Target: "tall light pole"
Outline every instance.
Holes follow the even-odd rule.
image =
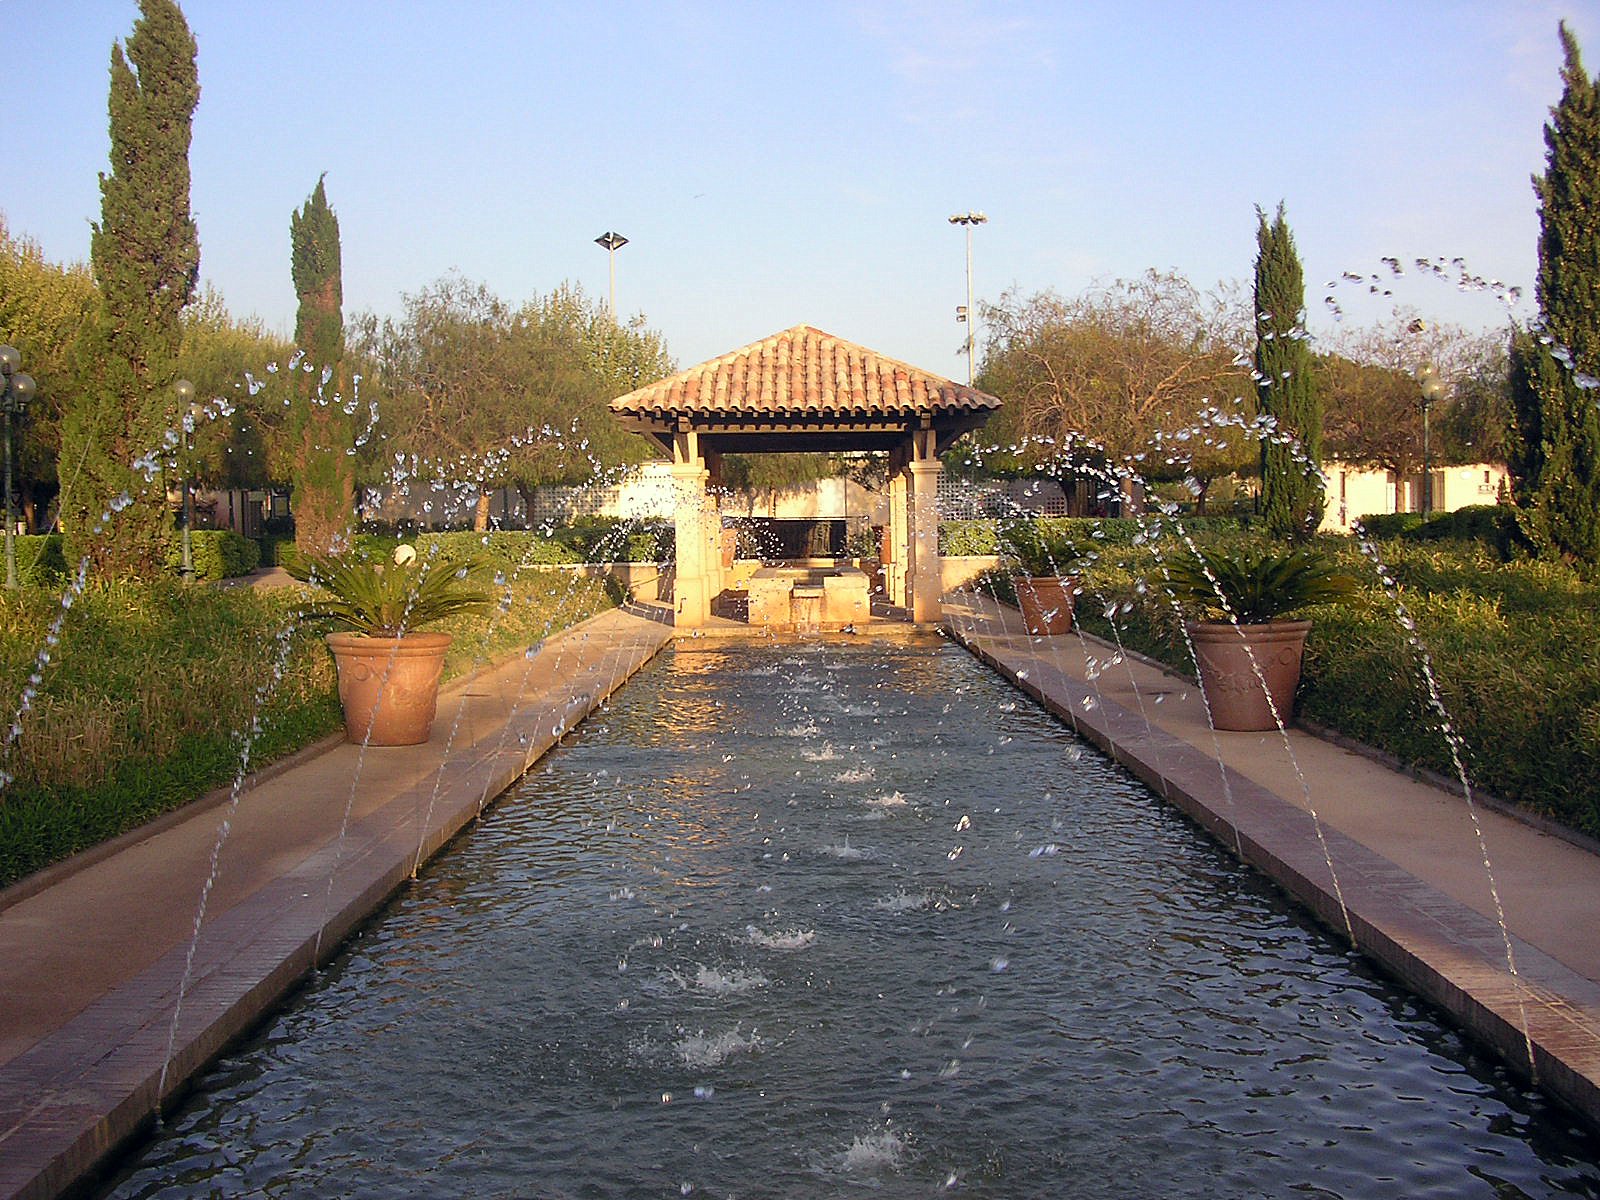
[[[1447,389],[1444,381],[1432,363],[1426,363],[1417,371],[1417,379],[1420,388],[1423,423],[1423,476],[1422,513],[1427,516],[1432,510],[1431,450],[1430,443],[1429,413],[1431,405],[1444,397]]]
[[[614,325],[617,321],[615,299],[615,251],[628,243],[628,239],[617,233],[609,231],[594,240],[608,251],[609,267],[609,291],[608,310]]]
[[[193,406],[194,385],[185,378],[174,382],[174,392],[177,397],[183,458],[182,489],[182,553],[181,576],[186,581],[192,581],[195,574],[193,565],[191,539],[192,516],[191,441],[197,417],[197,406]]]
[[[35,382],[30,376],[20,371],[21,354],[11,345],[0,345],[0,406],[4,413],[4,527],[5,587],[16,590],[18,583],[14,541],[15,525],[13,502],[12,456],[13,418],[19,419],[35,392]]]
[[[989,220],[983,212],[969,212],[953,215],[949,219],[950,223],[965,226],[966,235],[966,305],[963,313],[958,315],[958,320],[964,320],[967,326],[968,384],[972,386],[974,379],[974,333],[975,317],[973,295],[972,256],[972,226],[985,223]]]

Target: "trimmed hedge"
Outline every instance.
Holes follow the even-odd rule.
[[[48,586],[58,582],[68,574],[68,568],[64,555],[64,537],[60,534],[41,535],[14,535],[13,544],[19,584],[26,586]]]
[[[1502,563],[1486,548],[1470,542],[1396,540],[1384,543],[1382,555],[1427,652],[1447,711],[1465,746],[1466,768],[1474,786],[1587,834],[1600,837],[1600,589],[1558,564],[1524,560]],[[1349,538],[1325,538],[1318,541],[1369,586],[1351,605],[1317,609],[1298,700],[1299,714],[1420,768],[1454,778],[1450,749],[1428,697],[1419,654],[1410,643],[1391,596],[1377,583],[1372,565]],[[1108,636],[1114,631],[1104,613],[1114,600],[1121,605],[1115,631],[1124,643],[1192,676],[1174,613],[1148,581],[1156,576],[1150,547],[1109,548],[1085,572],[1085,591],[1077,618],[1086,629]],[[1203,546],[1235,540],[1216,534],[1200,540]]]
[[[1058,533],[1066,539],[1084,545],[1092,542],[1108,546],[1131,546],[1154,531],[1173,529],[1172,519],[1152,514],[1144,518],[1039,518],[1036,523],[1045,530]],[[944,520],[940,525],[940,554],[948,556],[999,555],[999,529],[1005,519]],[[1178,517],[1184,530],[1193,534],[1237,532],[1247,527],[1248,519],[1235,516]]]
[[[191,556],[196,579],[209,582],[246,575],[255,569],[261,558],[261,547],[257,542],[229,530],[213,530],[195,529],[190,532]],[[182,556],[181,531],[171,539],[166,551],[166,566],[175,571],[181,570]]]

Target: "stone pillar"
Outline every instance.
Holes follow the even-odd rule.
[[[910,597],[908,593],[910,552],[910,477],[901,464],[891,459],[889,485],[889,504],[888,541],[890,556],[884,571],[886,593],[891,604],[910,608]]]
[[[685,429],[674,436],[674,459],[671,470],[674,495],[676,558],[673,592],[674,600],[674,624],[679,627],[698,627],[707,624],[720,577],[719,522],[710,519],[711,499],[707,493],[708,472],[699,450],[697,434]]]
[[[911,482],[911,535],[909,539],[911,570],[909,607],[913,621],[920,623],[936,623],[942,616],[942,564],[939,549],[939,528],[937,498],[938,486],[942,473],[942,463],[935,457],[920,455],[908,465]]]

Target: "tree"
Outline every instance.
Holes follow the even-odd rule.
[[[1048,291],[1025,298],[1009,292],[985,312],[990,333],[978,386],[1002,398],[1006,407],[983,435],[1022,449],[988,456],[1003,470],[1035,470],[1055,476],[1078,511],[1086,511],[1088,498],[1106,485],[1108,471],[1126,463],[1146,478],[1193,477],[1202,494],[1211,480],[1242,467],[1247,461],[1239,450],[1245,435],[1201,420],[1204,409],[1235,410],[1249,380],[1238,364],[1241,323],[1237,302],[1224,288],[1205,296],[1180,275],[1151,271],[1134,280],[1119,280],[1068,300]]]
[[[303,357],[292,376],[287,440],[297,547],[307,554],[325,555],[337,550],[349,533],[354,517],[355,473],[352,414],[345,411],[350,399],[345,393],[341,250],[338,220],[327,200],[322,177],[304,206],[290,216],[292,280],[299,300],[294,341]]]
[[[607,468],[648,458],[653,451],[645,440],[620,429],[606,408],[608,400],[669,373],[671,365],[660,339],[639,322],[620,327],[577,289],[563,288],[513,309],[483,286],[452,275],[407,298],[401,321],[360,320],[359,350],[373,361],[378,391],[385,396],[386,450],[418,460],[419,483],[441,490],[431,501],[434,510],[476,500],[475,525],[487,524],[489,490],[514,485],[529,503],[537,485],[586,483]]]
[[[88,269],[82,265],[60,266],[47,262],[40,247],[29,239],[13,237],[0,216],[0,342],[15,346],[22,355],[23,369],[35,379],[38,389],[20,425],[14,429],[15,483],[21,499],[21,511],[28,529],[42,529],[44,511],[57,489],[56,480],[63,404],[73,391],[72,348],[99,301]]]
[[[1600,83],[1586,76],[1576,39],[1563,22],[1558,29],[1565,54],[1562,96],[1544,130],[1547,153],[1545,175],[1534,179],[1541,225],[1536,293],[1540,312],[1540,329],[1514,333],[1511,344],[1511,396],[1514,426],[1507,454],[1522,529],[1540,551],[1590,569],[1600,564],[1600,412],[1596,403],[1595,377],[1600,375],[1600,135]]]
[[[124,46],[112,47],[109,103],[112,173],[101,175],[102,215],[92,232],[91,266],[99,291],[99,310],[76,347],[82,388],[67,403],[62,425],[61,520],[73,556],[86,555],[97,574],[153,575],[163,569],[163,543],[171,523],[163,474],[155,465],[171,448],[178,421],[173,387],[182,332],[181,314],[195,292],[199,266],[198,236],[189,205],[191,124],[199,93],[194,39],[175,0],[141,0],[141,14]]]
[[[289,479],[285,450],[283,386],[255,390],[248,381],[267,381],[269,364],[287,364],[293,349],[284,339],[269,334],[257,319],[238,321],[230,315],[220,295],[208,287],[185,312],[179,374],[194,384],[197,398],[208,401],[216,397],[226,402],[227,411],[198,424],[192,438],[191,464],[197,481],[214,487],[261,488]]]
[[[1433,364],[1447,385],[1448,398],[1431,409],[1427,455],[1433,464],[1502,461],[1505,412],[1506,357],[1500,334],[1474,334],[1458,326],[1424,320],[1411,309],[1397,309],[1390,319],[1370,327],[1346,332],[1330,353],[1314,359],[1316,385],[1324,407],[1324,449],[1328,457],[1408,475],[1423,466],[1425,437],[1418,372],[1423,363]]]
[[[1292,441],[1270,436],[1262,441],[1260,454],[1263,513],[1270,533],[1297,543],[1309,539],[1320,524],[1324,503],[1322,486],[1316,470],[1321,461],[1322,413],[1303,325],[1304,281],[1300,262],[1281,202],[1272,221],[1258,208],[1257,253],[1253,292],[1256,334],[1255,365],[1258,412],[1275,420],[1278,431]]]

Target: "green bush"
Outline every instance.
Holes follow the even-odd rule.
[[[255,569],[261,559],[261,548],[259,544],[230,530],[207,530],[197,529],[190,532],[191,556],[196,579],[210,582],[246,575]],[[182,533],[171,538],[166,551],[166,565],[174,571],[180,571],[182,561]]]
[[[260,566],[271,567],[286,566],[283,557],[286,550],[292,552],[294,547],[294,539],[292,535],[264,533],[256,539],[260,550]]]
[[[1360,524],[1369,537],[1376,539],[1396,538],[1421,526],[1424,519],[1420,513],[1409,512],[1390,513],[1365,515],[1359,518]]]
[[[1517,524],[1515,508],[1509,505],[1475,505],[1433,515],[1419,525],[1406,529],[1401,536],[1408,540],[1427,542],[1446,540],[1473,542],[1492,548],[1502,561],[1509,561],[1526,544]]]
[[[1474,786],[1593,836],[1600,836],[1600,589],[1559,564],[1522,560],[1505,563],[1475,541],[1386,541],[1382,555],[1426,650],[1446,708],[1465,745],[1468,772]],[[1393,601],[1351,538],[1320,538],[1317,542],[1363,585],[1350,604],[1309,610],[1316,622],[1308,645],[1298,710],[1305,717],[1424,769],[1454,777],[1450,747],[1431,708],[1418,652],[1410,643]],[[1086,596],[1077,608],[1081,625],[1192,674],[1176,615],[1159,588],[1155,551],[1171,557],[1177,546],[1165,541],[1154,547],[1108,547],[1083,573]],[[1213,534],[1195,538],[1202,547],[1250,545],[1241,535]],[[1104,612],[1116,605],[1115,630]]]
[[[15,778],[0,792],[0,887],[78,850],[103,841],[229,782],[239,767],[240,733],[261,721],[250,763],[260,766],[339,728],[340,719],[333,665],[321,636],[326,626],[293,618],[303,596],[299,589],[195,588],[168,580],[149,584],[124,581],[90,585],[68,612],[20,737],[0,757],[0,770]],[[458,676],[609,606],[600,582],[530,574],[514,584],[510,604],[490,612],[460,616],[444,625],[455,637],[446,659],[446,676]],[[53,622],[63,614],[59,593],[33,588],[0,592],[0,710],[13,713]],[[257,689],[271,682],[281,635],[288,639],[283,675],[258,704]]]
[[[1172,519],[1153,513],[1143,518],[1037,518],[1036,523],[1053,537],[1058,536],[1080,545],[1092,543],[1104,546],[1131,546],[1150,537],[1153,531],[1171,532],[1175,527]],[[975,556],[1000,554],[999,529],[1006,519],[945,520],[940,526],[940,553],[947,556]],[[1243,531],[1249,522],[1237,516],[1185,517],[1177,518],[1186,532],[1213,534]]]
[[[49,586],[62,580],[68,573],[63,547],[64,539],[62,534],[15,535],[13,543],[18,581],[25,586]]]

